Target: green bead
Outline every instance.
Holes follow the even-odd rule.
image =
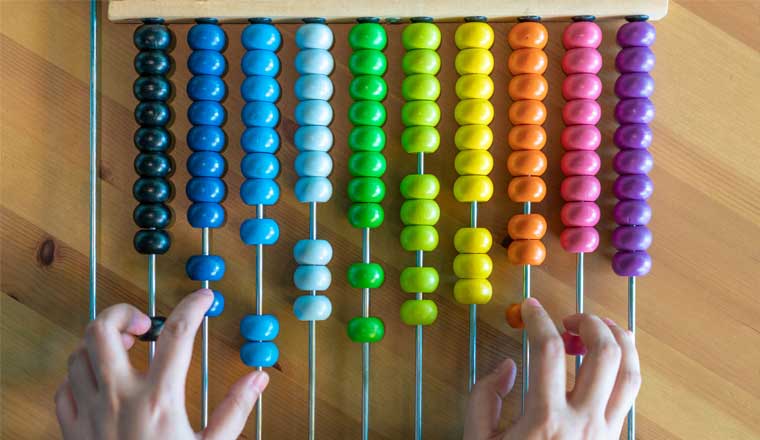
[[[376,203],[354,203],[349,208],[347,213],[349,222],[353,227],[360,228],[368,228],[373,229],[379,227],[384,222],[384,212],[382,206]]]
[[[439,282],[439,276],[437,270],[432,267],[407,267],[402,272],[400,276],[400,283],[402,291],[409,293],[432,293],[437,289]]]
[[[439,236],[436,229],[432,226],[422,225],[412,225],[403,227],[400,236],[400,241],[403,249],[410,252],[421,251],[430,252],[436,249],[439,241]]]
[[[375,23],[361,23],[352,27],[349,33],[348,39],[350,47],[355,50],[360,49],[370,49],[381,50],[385,48],[387,43],[387,37],[386,32],[382,25]]]
[[[431,200],[435,199],[439,192],[440,186],[438,179],[434,175],[428,174],[412,174],[404,177],[401,182],[400,187],[402,196],[406,199],[422,199]]]
[[[400,211],[401,222],[405,225],[428,225],[433,226],[438,222],[440,215],[440,209],[437,203],[433,200],[407,200],[402,203]]]
[[[348,166],[350,174],[355,177],[381,177],[384,173],[386,169],[386,159],[381,153],[375,152],[358,152],[352,154],[349,159]]]
[[[350,180],[348,184],[347,191],[349,199],[353,202],[380,203],[384,199],[386,192],[386,187],[384,183],[380,178],[374,177],[355,177]]]
[[[439,106],[434,101],[411,101],[405,103],[402,107],[401,115],[402,119],[402,123],[406,126],[427,126],[434,127],[439,123],[441,115]]]
[[[437,25],[430,23],[413,23],[406,26],[402,33],[402,44],[406,50],[417,49],[429,49],[434,50],[438,48],[441,42],[441,32]]]
[[[384,325],[381,319],[374,317],[357,317],[350,320],[347,327],[347,332],[349,337],[353,342],[364,343],[369,343],[378,342],[382,340],[384,336]]]
[[[387,68],[387,60],[384,54],[380,51],[368,49],[362,49],[352,53],[349,59],[349,69],[353,75],[373,75],[382,76],[385,72]]]
[[[419,325],[430,325],[436,320],[438,311],[435,302],[431,300],[426,300],[408,300],[403,303],[400,310],[401,319],[405,324],[414,326]]]
[[[440,83],[435,76],[428,74],[413,74],[405,78],[402,83],[402,95],[404,99],[408,101],[419,100],[424,100],[433,101],[437,100],[440,95]]]
[[[352,104],[349,109],[348,115],[350,122],[354,125],[377,126],[382,126],[386,120],[386,111],[382,103],[375,101],[357,101]]]
[[[440,134],[435,127],[425,126],[413,126],[405,128],[402,133],[401,140],[402,146],[406,152],[411,154],[418,153],[432,153],[438,150],[440,143]]]
[[[354,151],[369,151],[378,152],[384,149],[386,141],[386,137],[385,133],[381,127],[369,126],[357,126],[351,129],[348,139],[348,146]]]
[[[384,281],[384,272],[382,267],[376,263],[354,263],[349,268],[347,274],[348,281],[351,286],[355,288],[366,288],[375,289],[381,287]]]
[[[439,55],[436,51],[424,49],[419,49],[406,52],[402,58],[402,70],[406,75],[415,74],[429,74],[434,75],[439,72],[441,65],[441,60]]]
[[[380,101],[384,100],[387,94],[387,85],[384,79],[381,77],[373,75],[362,75],[354,78],[351,82],[349,88],[349,92],[352,99],[357,100]]]

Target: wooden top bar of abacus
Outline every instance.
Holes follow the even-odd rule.
[[[160,17],[169,22],[189,22],[196,18],[212,17],[224,22],[246,22],[249,18],[266,17],[280,23],[297,23],[304,18],[315,17],[325,18],[329,22],[353,22],[360,17],[376,17],[389,22],[408,21],[411,17],[429,16],[438,22],[462,22],[464,17],[483,16],[494,22],[515,21],[518,17],[538,16],[545,20],[568,20],[574,16],[593,15],[600,19],[611,18],[621,18],[632,15],[647,15],[652,20],[659,20],[667,14],[668,0],[480,0],[476,1],[460,0],[110,0],[107,17],[112,21],[123,22],[135,22],[147,17]]]

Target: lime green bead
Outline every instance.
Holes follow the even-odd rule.
[[[480,74],[469,74],[458,77],[455,87],[456,96],[460,99],[489,99],[493,96],[494,90],[494,85],[493,81],[489,76]]]
[[[458,153],[455,158],[455,168],[458,174],[463,175],[487,175],[493,170],[493,158],[487,150],[463,150]]]
[[[349,182],[347,189],[349,199],[353,202],[378,203],[384,199],[386,192],[386,187],[384,183],[380,178],[374,177],[354,177]]]
[[[407,199],[423,199],[432,200],[436,198],[440,189],[440,185],[436,176],[429,174],[412,174],[404,177],[401,182],[400,189],[402,196]]]
[[[384,54],[380,51],[368,49],[362,49],[352,53],[349,59],[349,69],[353,75],[374,75],[381,76],[387,71],[387,60]]]
[[[440,109],[436,102],[429,101],[411,101],[405,103],[402,107],[401,115],[402,119],[402,123],[406,126],[429,126],[434,127],[439,123],[441,115],[440,114]]]
[[[368,288],[375,289],[381,287],[384,281],[384,272],[382,267],[376,263],[354,263],[349,268],[347,274],[347,278],[350,285],[355,288]]]
[[[437,203],[433,200],[407,200],[402,203],[400,211],[401,222],[405,225],[428,225],[432,226],[436,224],[440,217],[440,209]]]
[[[349,208],[347,214],[349,222],[354,228],[368,228],[373,229],[381,226],[384,220],[384,212],[382,206],[376,203],[354,203]]]
[[[384,100],[387,94],[387,85],[384,79],[381,77],[373,75],[361,75],[354,78],[351,82],[349,88],[349,92],[352,99],[357,100],[380,101]]]
[[[356,177],[381,177],[384,173],[386,169],[386,159],[381,153],[375,152],[358,152],[352,154],[349,159],[348,166],[350,174]]]
[[[440,46],[441,40],[441,32],[437,25],[430,23],[413,23],[406,26],[402,33],[402,42],[403,46],[406,50],[419,49],[428,49],[435,50]]]
[[[455,69],[459,75],[472,74],[489,74],[492,72],[494,65],[494,58],[491,52],[486,49],[475,48],[462,50],[455,56]]]
[[[381,126],[386,122],[386,110],[382,103],[375,101],[357,101],[350,106],[348,114],[350,122],[354,125]]]
[[[401,143],[404,151],[411,154],[418,153],[432,153],[438,150],[440,143],[440,134],[435,127],[425,126],[412,126],[404,129],[401,138]]]
[[[350,320],[347,326],[347,333],[349,337],[353,342],[364,343],[372,343],[381,341],[384,336],[384,325],[381,319],[374,317],[357,317]]]
[[[440,83],[435,76],[427,74],[415,74],[406,77],[402,83],[402,96],[406,101],[423,100],[433,101],[437,100],[440,95]]]
[[[379,23],[361,23],[352,27],[348,36],[349,45],[355,50],[360,49],[370,49],[381,50],[385,48],[387,43],[387,37],[385,29]]]
[[[492,296],[492,286],[488,280],[484,279],[460,279],[455,283],[454,290],[454,297],[456,301],[462,304],[485,304],[489,302]]]
[[[439,282],[439,276],[437,270],[432,267],[407,267],[402,272],[400,276],[400,283],[402,291],[409,293],[432,293],[437,289]]]
[[[437,248],[439,241],[439,236],[437,231],[433,226],[421,225],[412,225],[403,227],[400,236],[400,241],[403,249],[410,252],[421,251],[429,252],[434,250]]]
[[[493,106],[488,100],[480,99],[468,99],[459,101],[455,107],[454,113],[456,122],[460,125],[487,125],[492,122],[494,115],[494,110]]]
[[[438,311],[435,302],[431,300],[421,300],[408,300],[403,303],[400,310],[401,321],[410,326],[423,325],[430,325],[436,320]]]
[[[461,253],[466,253],[483,254],[488,252],[491,248],[493,241],[492,236],[489,230],[485,228],[461,228],[455,233],[454,240],[454,245],[457,251]]]
[[[408,75],[413,74],[429,74],[434,75],[439,72],[441,65],[441,60],[439,55],[435,50],[419,49],[406,52],[402,58],[402,69],[404,73]]]
[[[453,192],[456,200],[460,202],[487,202],[493,196],[493,184],[490,178],[486,176],[470,175],[458,177],[454,183]]]
[[[493,263],[490,257],[486,254],[459,254],[454,258],[453,265],[453,271],[458,278],[462,278],[483,279],[487,278],[491,275],[493,268]]]
[[[356,126],[350,131],[348,139],[348,146],[354,151],[368,151],[379,152],[384,149],[386,142],[386,135],[384,131],[381,127],[371,126]]]
[[[488,49],[494,44],[494,32],[492,28],[489,24],[481,22],[470,22],[462,24],[458,27],[455,33],[455,43],[458,49],[477,48],[481,48]]]

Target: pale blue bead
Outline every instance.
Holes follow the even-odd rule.
[[[332,97],[334,90],[333,84],[329,77],[325,75],[315,74],[302,75],[297,79],[294,87],[296,98],[301,101],[306,100],[328,100]]]
[[[301,126],[295,131],[294,138],[294,144],[299,151],[330,151],[334,141],[333,135],[329,127],[323,126]]]
[[[302,177],[297,180],[294,190],[297,201],[304,203],[312,203],[310,202],[324,203],[330,200],[333,190],[332,185],[329,179],[322,177]]]
[[[305,49],[297,53],[294,62],[296,70],[299,74],[318,74],[329,75],[332,71],[334,67],[334,60],[332,56],[328,51],[320,49]]]
[[[325,291],[330,287],[331,281],[331,275],[330,271],[326,266],[310,265],[303,265],[296,268],[293,278],[295,286],[300,290],[307,291]]]
[[[297,47],[304,49],[314,48],[319,49],[328,49],[333,46],[334,38],[333,33],[327,25],[319,23],[309,23],[300,26],[295,35],[295,39]]]
[[[295,160],[294,167],[297,175],[301,177],[326,177],[330,175],[333,167],[332,159],[328,153],[316,151],[306,151],[298,154]]]
[[[332,311],[332,306],[329,298],[323,295],[306,295],[298,297],[294,303],[293,310],[294,314],[298,320],[305,321],[319,321],[328,319]]]
[[[320,100],[307,100],[299,103],[295,109],[295,120],[298,125],[320,125],[325,126],[329,125],[333,118],[333,111],[332,107],[328,102]]]
[[[296,262],[301,265],[326,265],[331,261],[333,254],[333,249],[328,241],[319,239],[314,240],[308,239],[298,240],[293,251]]]

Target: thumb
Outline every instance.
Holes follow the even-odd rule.
[[[203,440],[222,440],[238,438],[243,429],[252,410],[259,397],[266,387],[269,381],[269,375],[262,371],[255,371],[246,375],[232,385],[227,395],[214,412],[202,436]]]
[[[513,359],[506,359],[492,372],[478,381],[473,388],[470,395],[464,427],[464,440],[483,440],[492,438],[498,431],[503,399],[513,388],[516,376],[516,367]]]

